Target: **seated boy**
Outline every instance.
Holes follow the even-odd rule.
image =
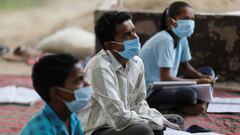
[[[83,135],[83,132],[80,126],[80,123],[75,113],[82,109],[88,102],[90,98],[90,90],[87,86],[87,84],[83,79],[83,74],[81,66],[79,64],[77,59],[71,55],[65,54],[57,54],[55,55],[49,55],[42,58],[34,65],[32,73],[32,79],[34,88],[41,97],[45,102],[45,107],[36,114],[27,124],[21,132],[21,135],[79,135]]]
[[[96,35],[101,44],[103,49],[90,60],[85,69],[86,79],[89,82],[93,89],[93,98],[91,106],[85,109],[80,112],[80,118],[86,133],[86,135],[161,135],[164,128],[168,127],[180,130],[179,125],[183,126],[183,119],[179,116],[173,115],[165,117],[158,111],[150,108],[145,100],[146,96],[146,88],[145,84],[143,63],[137,55],[140,49],[140,43],[133,23],[131,17],[128,13],[115,11],[116,12],[109,12],[102,15],[98,20],[95,27]],[[171,119],[175,124],[166,119]]]

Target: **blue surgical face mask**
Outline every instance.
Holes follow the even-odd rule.
[[[66,101],[64,100],[65,105],[67,106],[70,111],[70,112],[75,113],[73,112],[78,112],[87,105],[90,100],[91,96],[91,90],[89,86],[88,87],[84,87],[77,89],[73,91],[68,90],[64,88],[61,88],[60,90],[74,94],[75,100],[71,101]]]
[[[124,48],[124,50],[119,52],[117,50],[116,52],[121,56],[126,59],[130,59],[134,57],[136,54],[137,56],[140,50],[141,45],[139,39],[139,37],[136,38],[131,40],[127,40],[122,43],[117,42],[113,41],[111,42],[114,43],[123,44]]]
[[[195,26],[195,22],[193,20],[189,20],[179,19],[181,20],[177,20],[177,27],[173,27],[172,30],[179,38],[187,37],[191,36],[191,35],[194,31]]]

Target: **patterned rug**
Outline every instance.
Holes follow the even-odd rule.
[[[30,78],[31,77],[25,76],[6,76],[0,75],[0,87],[3,86],[10,85],[23,86],[27,87],[32,88],[32,82]]]
[[[189,125],[193,125],[196,124],[200,126],[211,130],[212,131],[228,135],[240,135],[240,113],[236,114],[219,114],[209,113],[205,113],[198,116],[185,116],[185,123],[187,128]],[[215,90],[214,95],[214,96],[221,97],[240,97],[240,91],[233,90],[219,89],[219,88]]]
[[[9,105],[0,105],[0,135],[15,135],[19,133],[20,131],[32,116],[43,106],[43,102],[41,101],[32,106]],[[212,114],[206,113],[199,116],[185,116],[185,119],[186,127],[189,127],[191,125],[196,124],[202,127],[207,128],[215,132],[221,133],[229,135],[240,135],[240,114]],[[0,86],[13,85],[17,85],[21,86],[32,87],[32,85],[30,77],[26,77],[6,76],[0,76]],[[240,97],[240,91],[221,89],[216,89],[214,95],[214,96],[225,97]]]
[[[35,106],[29,106],[13,105],[7,104],[9,105],[0,105],[0,135],[15,135],[19,133],[19,132],[24,126],[31,117],[43,106],[43,102],[41,101],[38,102],[33,105]],[[30,78],[30,77],[9,76],[2,76],[1,74],[0,79],[0,86],[14,85],[18,86],[22,86],[32,88],[32,82]]]

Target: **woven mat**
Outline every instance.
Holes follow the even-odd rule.
[[[240,113],[236,114],[219,114],[209,113],[205,113],[198,116],[185,116],[185,123],[187,128],[190,125],[196,124],[200,126],[211,130],[218,133],[221,133],[229,135],[240,135]],[[221,89],[215,89],[214,96],[221,97],[240,97],[240,91],[231,90]]]
[[[28,106],[10,105],[0,105],[0,135],[15,135],[19,133],[19,132],[34,114],[41,109],[44,103],[41,101],[32,106]],[[185,120],[186,126],[187,127],[191,125],[196,124],[202,127],[210,129],[215,132],[221,133],[229,135],[240,135],[240,114],[212,114],[204,113],[206,114],[202,114],[199,116],[185,116]],[[11,85],[17,85],[21,86],[32,87],[32,83],[30,77],[26,77],[6,76],[0,76],[0,86]],[[220,89],[216,89],[214,95],[214,96],[225,97],[240,97],[240,93],[239,91]]]

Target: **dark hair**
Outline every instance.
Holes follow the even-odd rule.
[[[175,19],[177,16],[181,14],[183,8],[189,7],[192,8],[189,4],[185,2],[177,1],[178,2],[173,2],[169,7],[165,9],[162,15],[161,21],[162,23],[160,30],[166,30],[168,28],[167,19],[169,17],[171,17]]]
[[[69,75],[70,72],[78,62],[78,59],[73,56],[69,54],[55,54],[51,55],[48,55],[41,58],[38,62],[34,64],[32,72],[32,79],[34,88],[44,101],[49,102],[50,102],[49,95],[49,91],[51,87],[55,86],[59,86],[63,87],[66,79]]]
[[[109,41],[113,41],[116,33],[116,26],[123,23],[123,22],[127,20],[132,19],[132,17],[126,12],[112,11],[104,14],[97,20],[95,28],[95,32],[96,36],[98,39],[103,49],[105,49],[104,44],[104,42]]]

